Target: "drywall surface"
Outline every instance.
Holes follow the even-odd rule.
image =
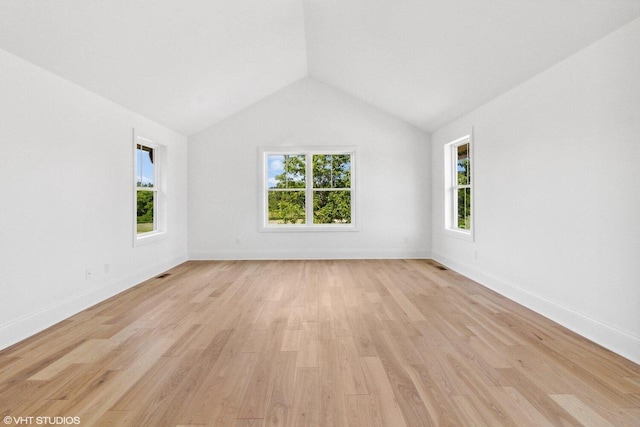
[[[637,188],[640,176],[640,20],[635,20],[513,90],[435,132],[432,137],[433,254],[434,258],[636,362],[640,362],[640,194]],[[474,136],[475,242],[468,242],[443,234],[443,176],[443,145],[468,133],[472,127]]]
[[[6,347],[185,260],[187,255],[186,238],[187,155],[186,138],[0,49],[0,348]],[[168,205],[166,239],[133,248],[133,128],[141,135],[167,147],[168,160],[166,177]],[[91,271],[91,279],[86,278],[86,269]]]
[[[306,78],[237,114],[189,138],[189,254],[191,259],[270,259],[293,258],[373,258],[430,257],[430,142],[426,133],[311,78]],[[260,147],[276,146],[352,146],[356,148],[356,195],[358,232],[305,232],[287,233],[259,232],[258,227],[260,215],[259,196],[260,187],[258,160]]]

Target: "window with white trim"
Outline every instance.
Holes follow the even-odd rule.
[[[162,172],[163,151],[162,147],[143,137],[135,136],[134,153],[135,158],[134,165],[135,172],[134,177],[135,196],[134,201],[134,243],[147,242],[164,233],[165,229],[164,212],[165,212],[164,199],[161,176]]]
[[[351,230],[355,229],[355,192],[354,179],[355,151],[351,149],[274,148],[261,150],[262,180],[261,178],[262,212],[260,227],[262,231],[290,231]]]
[[[445,145],[445,229],[461,237],[473,239],[473,192],[472,169],[472,147],[471,136],[467,136]]]

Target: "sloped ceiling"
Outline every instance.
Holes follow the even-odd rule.
[[[496,97],[630,21],[640,17],[640,0],[187,0],[1,0],[0,5],[0,47],[183,134],[191,135],[308,75],[340,89],[429,132]]]
[[[307,66],[302,4],[296,0],[0,0],[0,47],[8,51],[183,134],[190,135],[246,107],[307,75]]]
[[[372,0],[305,0],[307,49],[310,75],[353,95],[429,132],[474,109],[532,77],[640,15],[640,1],[541,0],[420,0],[383,1]]]

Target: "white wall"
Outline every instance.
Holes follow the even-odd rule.
[[[636,20],[504,95],[432,134],[433,254],[434,258],[640,364],[640,164],[640,20]],[[467,133],[473,125],[475,139],[475,180],[476,238],[474,244],[443,235],[443,145]]]
[[[368,105],[354,99],[311,78],[306,78],[237,114],[189,138],[189,256],[194,259],[338,258],[430,257],[430,146],[427,134]],[[347,145],[357,147],[358,232],[338,232],[262,233],[258,231],[258,147],[279,145],[308,146]]]
[[[0,49],[0,349],[10,345],[110,296],[181,262],[186,259],[186,171],[187,163],[186,138],[10,54]],[[168,238],[154,244],[133,248],[132,127],[144,136],[168,147]],[[85,280],[85,268],[92,268],[94,275],[93,279]],[[110,264],[112,270],[105,272],[104,264]]]

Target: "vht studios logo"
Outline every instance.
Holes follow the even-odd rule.
[[[79,417],[62,417],[58,416],[54,417],[40,416],[23,416],[19,417],[9,416],[5,416],[3,420],[5,425],[79,425],[81,421]]]

